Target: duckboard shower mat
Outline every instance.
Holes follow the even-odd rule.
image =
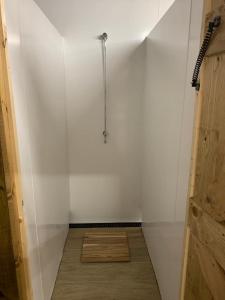
[[[84,234],[83,244],[81,258],[81,262],[85,263],[98,262],[130,262],[130,257],[129,246],[127,233],[122,231],[91,231]]]

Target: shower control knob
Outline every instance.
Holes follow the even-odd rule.
[[[107,143],[108,132],[105,130],[103,132],[104,139],[104,143]]]
[[[106,41],[108,37],[107,33],[103,33],[102,36],[102,38]]]

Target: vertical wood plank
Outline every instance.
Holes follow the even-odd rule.
[[[1,269],[0,276],[0,291],[3,295],[9,299],[13,299],[18,300],[18,290],[16,276],[16,270],[14,262],[11,233],[10,226],[9,214],[8,203],[6,192],[5,183],[5,178],[2,157],[1,146],[0,148],[0,271]]]
[[[6,191],[8,202],[11,231],[14,258],[20,299],[23,300],[32,300],[32,294],[30,282],[28,263],[26,241],[24,222],[23,216],[22,199],[20,176],[18,161],[17,142],[16,137],[14,112],[10,82],[7,57],[7,36],[5,24],[4,9],[4,4],[3,0],[0,0],[0,80],[0,137],[4,170]]]

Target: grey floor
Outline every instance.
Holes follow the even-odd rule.
[[[83,235],[85,231],[90,231],[90,229],[70,229],[58,275],[52,298],[52,300],[159,300],[161,299],[153,268],[148,253],[143,235],[140,228],[114,228],[106,230],[116,230],[127,231],[128,235],[131,257],[131,262],[115,263],[81,263],[80,259]]]

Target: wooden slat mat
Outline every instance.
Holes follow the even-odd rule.
[[[81,262],[126,262],[130,261],[129,246],[128,241],[128,237],[126,232],[116,231],[93,231],[85,233],[83,243],[83,247],[81,257]]]

